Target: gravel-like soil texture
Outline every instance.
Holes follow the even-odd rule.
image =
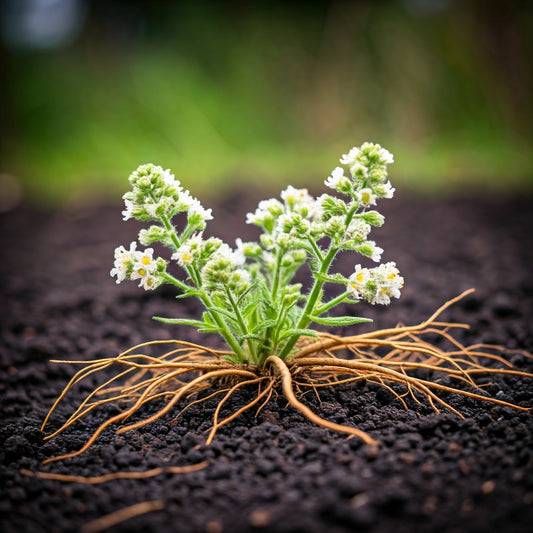
[[[384,532],[530,532],[533,521],[533,415],[460,397],[444,397],[464,414],[464,420],[449,412],[435,413],[426,405],[411,401],[409,411],[389,392],[368,384],[345,386],[306,395],[304,401],[325,419],[362,428],[382,443],[376,455],[358,440],[317,427],[293,410],[281,396],[272,399],[255,419],[253,409],[221,429],[211,446],[203,446],[217,398],[192,407],[176,418],[184,403],[163,420],[121,436],[107,430],[89,451],[79,457],[43,466],[44,459],[79,448],[102,420],[118,412],[111,404],[52,440],[44,441],[39,425],[74,371],[73,366],[49,363],[52,358],[77,360],[111,356],[141,341],[174,337],[220,346],[220,340],[150,320],[152,316],[198,316],[199,304],[175,299],[169,287],[146,293],[131,282],[118,285],[109,277],[114,247],[132,241],[141,227],[136,221],[122,222],[120,206],[49,213],[23,209],[0,215],[2,247],[0,377],[1,412],[0,449],[1,478],[0,523],[3,532],[73,532],[105,515],[141,502],[163,500],[164,507],[112,526],[114,532]],[[471,323],[470,332],[458,331],[460,341],[494,343],[533,352],[533,255],[531,198],[465,199],[432,200],[400,197],[380,204],[388,222],[371,235],[385,251],[383,260],[395,260],[406,281],[401,299],[387,307],[362,304],[351,310],[376,322],[345,328],[344,333],[422,321],[446,300],[473,286],[478,291],[445,313],[444,319]],[[144,480],[117,480],[95,486],[22,476],[21,469],[87,476],[173,465],[187,465],[207,460],[205,469],[187,474],[165,474]],[[244,225],[245,212],[254,210],[259,197],[234,196],[218,203],[212,232],[232,243],[236,237],[254,237],[256,228]],[[514,377],[481,379],[490,396],[533,407],[533,380]],[[97,379],[71,393],[51,421],[50,430],[57,428]],[[505,355],[521,370],[533,371],[533,361],[511,350]],[[251,398],[252,390],[234,395],[226,414]],[[336,266],[348,274],[357,258],[340,259]]]

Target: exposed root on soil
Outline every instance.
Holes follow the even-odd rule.
[[[44,472],[35,472],[24,469],[20,470],[21,474],[31,477],[35,476],[43,479],[84,484],[99,484],[120,479],[144,479],[166,474],[183,474],[197,471],[206,467],[208,463],[204,461],[193,465],[181,466],[177,466],[159,467],[144,471],[131,471],[129,472],[123,471],[97,476],[81,476]]]
[[[151,501],[141,502],[121,509],[117,511],[108,514],[87,524],[81,529],[81,533],[98,533],[136,517],[151,512],[165,509],[165,502],[162,500],[153,500]]]
[[[274,355],[270,356],[262,369],[247,365],[237,365],[224,358],[231,353],[177,340],[148,342],[136,346],[115,357],[89,361],[55,361],[82,365],[52,407],[43,424],[43,429],[67,392],[82,381],[115,365],[119,371],[89,393],[67,420],[46,439],[54,437],[99,407],[112,402],[122,404],[123,410],[100,425],[81,449],[48,459],[45,463],[77,456],[87,450],[104,430],[114,424],[123,424],[115,432],[123,433],[156,421],[171,411],[180,400],[185,399],[187,403],[184,409],[218,395],[223,395],[216,408],[206,442],[211,443],[218,429],[230,422],[244,412],[257,406],[256,416],[279,388],[289,404],[312,422],[336,432],[359,438],[368,445],[376,445],[377,441],[361,429],[335,423],[320,417],[300,400],[307,389],[317,393],[319,388],[362,381],[376,384],[385,388],[407,409],[407,396],[417,403],[424,399],[438,413],[443,407],[463,417],[442,395],[459,395],[525,411],[529,408],[490,397],[474,380],[477,376],[494,374],[527,377],[532,378],[533,374],[518,370],[503,357],[504,348],[491,345],[464,345],[454,338],[451,330],[469,328],[467,324],[438,321],[443,311],[473,291],[469,290],[446,303],[424,322],[413,326],[403,326],[343,337],[322,333],[316,341],[301,347],[292,358],[285,361]],[[234,394],[243,387],[255,387],[257,391],[252,400],[221,420],[221,412]],[[142,409],[152,401],[162,399],[163,406],[151,416],[143,416]],[[144,354],[144,348],[155,349],[169,346],[173,348],[159,356]],[[205,398],[190,400],[200,393],[211,388],[216,390]],[[139,416],[136,421],[125,424],[134,415]],[[449,380],[455,380],[457,385],[448,384]]]

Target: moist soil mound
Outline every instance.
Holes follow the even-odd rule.
[[[177,338],[221,347],[217,338],[153,321],[151,316],[197,317],[201,307],[194,301],[175,300],[171,288],[146,293],[131,282],[117,286],[109,276],[114,247],[135,240],[140,223],[121,221],[120,206],[45,212],[24,208],[0,215],[2,247],[1,276],[0,390],[1,400],[0,459],[1,477],[0,520],[3,532],[96,531],[95,519],[142,502],[162,500],[161,508],[118,523],[109,531],[206,532],[456,532],[529,531],[533,522],[533,415],[463,397],[443,397],[464,414],[464,420],[449,412],[434,413],[425,403],[411,402],[407,411],[391,392],[368,383],[320,390],[319,397],[308,393],[303,400],[319,415],[336,423],[357,426],[381,442],[378,453],[358,441],[314,425],[289,406],[282,396],[273,397],[256,417],[252,409],[219,430],[211,446],[203,445],[216,405],[216,398],[194,405],[177,417],[185,402],[158,422],[121,435],[108,430],[81,456],[43,466],[42,460],[78,449],[104,419],[117,413],[117,406],[109,404],[48,442],[39,428],[47,412],[76,368],[48,362],[52,359],[90,359],[113,356],[131,346],[147,340]],[[533,372],[533,361],[512,350],[533,350],[533,293],[531,232],[533,225],[531,198],[463,199],[432,200],[400,197],[381,205],[388,222],[372,236],[385,251],[384,261],[395,260],[406,282],[401,299],[387,307],[362,304],[338,311],[372,317],[375,322],[335,331],[346,334],[422,321],[444,302],[473,286],[476,292],[445,312],[444,320],[471,323],[471,330],[457,332],[461,342],[498,344],[510,348],[505,354],[519,370]],[[25,476],[20,470],[91,476],[120,471],[140,471],[163,466],[183,466],[208,461],[204,469],[184,474],[164,474],[144,480],[122,479],[92,486]],[[237,195],[218,202],[213,233],[231,243],[236,237],[255,238],[257,229],[243,224],[245,213],[253,210],[260,195]],[[492,397],[533,407],[533,381],[525,378],[494,376],[478,380]],[[49,432],[60,425],[101,377],[75,388],[51,420]],[[229,414],[251,399],[252,389],[236,393],[223,412]],[[353,268],[354,255],[337,261],[335,268],[348,274]]]

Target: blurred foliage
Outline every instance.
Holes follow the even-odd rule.
[[[342,153],[365,140],[379,142],[395,154],[394,182],[419,190],[531,188],[533,173],[532,132],[532,60],[533,10],[529,2],[512,2],[502,10],[499,1],[406,0],[382,2],[246,2],[229,4],[204,2],[89,2],[83,31],[71,44],[47,50],[3,49],[4,66],[1,173],[17,176],[28,193],[39,200],[62,201],[123,192],[127,175],[141,163],[152,162],[170,168],[194,194],[211,195],[241,185],[278,189],[283,184],[319,186]]]

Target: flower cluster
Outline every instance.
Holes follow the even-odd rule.
[[[347,286],[348,291],[354,298],[366,300],[372,304],[389,304],[391,297],[400,298],[400,290],[403,286],[404,280],[400,274],[394,262],[389,262],[372,269],[364,268],[359,265],[356,266],[354,272],[349,278]]]
[[[151,164],[142,165],[130,175],[129,180],[133,189],[123,195],[126,208],[122,213],[124,221],[133,218],[140,220],[160,220],[161,218],[170,219],[179,212],[187,212],[189,224],[200,230],[205,228],[206,221],[212,219],[211,209],[204,209],[198,200],[190,195],[189,191],[183,189],[169,169],[163,171],[162,167]]]
[[[166,261],[161,258],[153,259],[153,248],[148,248],[143,251],[136,250],[136,242],[132,242],[128,251],[122,245],[116,248],[114,254],[114,268],[110,270],[110,275],[117,277],[116,282],[117,284],[126,279],[135,280],[139,280],[139,286],[147,290],[155,290],[164,280],[164,274],[166,267]]]
[[[204,238],[203,234],[207,221],[213,218],[210,209],[205,209],[169,171],[151,164],[141,166],[128,178],[133,188],[124,195],[124,218],[156,222],[139,232],[139,241],[143,246],[159,243],[171,249],[171,262],[153,256],[153,249],[138,250],[134,241],[128,250],[121,246],[115,250],[115,263],[111,273],[118,283],[126,279],[135,280],[145,289],[154,289],[162,283],[170,283],[181,289],[183,297],[197,296],[206,309],[201,321],[188,319],[160,319],[170,323],[196,325],[201,331],[221,333],[231,347],[238,362],[251,361],[260,366],[273,352],[283,358],[289,357],[299,336],[317,334],[307,327],[313,323],[336,325],[356,324],[365,318],[327,316],[329,310],[343,301],[366,300],[372,304],[389,304],[392,297],[399,298],[403,280],[394,263],[390,262],[368,269],[356,263],[354,272],[349,278],[329,272],[335,256],[342,251],[354,251],[379,264],[383,251],[369,236],[372,228],[384,224],[384,217],[373,208],[379,199],[393,197],[394,190],[387,178],[387,165],[393,162],[392,154],[377,144],[365,143],[342,156],[340,163],[348,169],[337,166],[323,183],[338,194],[323,194],[315,199],[306,188],[287,187],[278,198],[262,200],[255,211],[247,214],[246,221],[263,229],[258,242],[244,242],[238,238],[234,249],[217,237]],[[302,285],[293,281],[296,271],[307,261],[313,277],[313,286],[307,295],[301,293]],[[343,284],[346,288],[344,293],[327,300],[322,286],[329,282]],[[185,211],[187,220],[182,229],[173,226],[172,217]],[[180,267],[182,275],[176,277],[167,269]]]

